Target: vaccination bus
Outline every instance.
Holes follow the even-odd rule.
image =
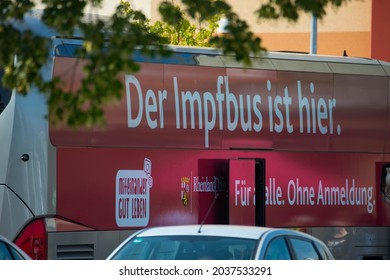
[[[136,53],[132,56],[140,65],[140,72],[122,73],[123,93],[121,101],[104,105],[106,126],[70,128],[50,125],[45,95],[34,90],[24,97],[15,91],[0,88],[0,234],[10,238],[34,259],[105,259],[123,239],[139,228],[162,225],[216,223],[292,228],[307,232],[323,240],[338,259],[390,259],[390,63],[371,59],[283,53],[267,53],[261,58],[253,58],[251,67],[247,67],[213,49],[171,46],[174,55],[164,58],[148,58]],[[78,39],[56,37],[52,37],[51,57],[43,72],[45,78],[60,77],[70,89],[77,90],[84,63],[74,54],[83,42]]]

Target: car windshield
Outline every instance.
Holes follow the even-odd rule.
[[[238,260],[247,260],[252,258],[254,254],[257,242],[252,239],[235,238],[227,237],[201,236],[160,236],[156,237],[136,237],[132,239],[127,243],[114,255],[112,259],[121,260],[197,260],[206,259],[227,260],[231,259]]]

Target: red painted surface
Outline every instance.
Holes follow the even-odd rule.
[[[150,64],[142,64],[142,70],[135,75],[124,75],[123,79],[126,91],[120,103],[107,105],[105,118],[108,125],[104,128],[74,130],[62,128],[51,128],[51,140],[54,145],[65,146],[187,148],[215,149],[248,148],[306,151],[373,152],[384,152],[387,111],[388,93],[387,77],[377,76],[349,75],[300,72],[231,69],[193,66]],[[68,64],[76,63],[68,58],[57,58],[56,69],[70,68]]]
[[[255,225],[255,198],[254,200],[255,192],[255,160],[230,160],[229,165],[229,224]]]
[[[377,59],[383,60],[389,62],[390,62],[390,31],[388,27],[390,26],[390,19],[389,15],[390,7],[390,2],[386,0],[372,0],[372,7],[371,38],[371,57]]]
[[[381,206],[382,200],[376,176],[376,163],[381,161],[381,155],[324,154],[320,153],[217,151],[177,150],[89,148],[59,148],[58,153],[57,210],[60,215],[93,228],[102,229],[114,229],[119,227],[116,223],[116,173],[120,170],[142,170],[145,156],[151,161],[153,182],[147,202],[150,206],[148,225],[200,223],[211,205],[215,192],[215,185],[206,187],[207,183],[215,183],[214,177],[222,178],[229,175],[219,172],[226,167],[226,159],[245,158],[264,158],[266,163],[266,224],[272,226],[320,226],[333,225],[356,226],[370,226],[388,224],[388,205]],[[210,216],[207,222],[224,222],[229,214],[224,203],[228,199],[226,191],[222,188]],[[215,173],[209,172],[207,176],[201,175],[199,167],[200,159],[213,161],[219,158],[220,170]],[[240,210],[242,221],[254,214],[252,207],[248,207],[246,213]],[[187,202],[183,204],[182,182],[187,179]],[[129,217],[138,210],[130,206]],[[238,215],[230,213],[232,217]]]
[[[120,103],[106,107],[107,127],[74,131],[62,128],[50,128],[51,141],[57,148],[57,215],[98,230],[118,229],[170,224],[211,223],[252,223],[256,207],[231,207],[236,192],[228,178],[245,179],[252,185],[253,173],[244,176],[252,168],[243,166],[229,165],[229,160],[246,159],[251,165],[254,159],[263,159],[265,164],[266,225],[279,227],[344,226],[374,226],[390,224],[389,205],[383,202],[381,191],[381,166],[390,160],[383,152],[390,147],[385,137],[388,97],[387,77],[336,75],[302,72],[251,70],[153,64],[143,64],[140,74],[123,76],[126,91]],[[66,58],[57,58],[55,74],[71,66],[76,61]]]

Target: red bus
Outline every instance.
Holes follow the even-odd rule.
[[[261,58],[253,58],[251,67],[244,67],[232,58],[212,49],[173,47],[174,55],[167,58],[148,58],[133,54],[142,67],[138,73],[125,73],[120,77],[124,86],[122,101],[105,106],[106,126],[73,130],[64,126],[53,127],[46,121],[47,109],[45,96],[33,91],[25,97],[1,88],[0,111],[0,233],[13,240],[35,259],[104,259],[130,232],[143,227],[176,224],[224,223],[275,227],[298,228],[324,240],[333,251],[336,258],[359,259],[390,259],[390,184],[388,174],[390,170],[390,78],[390,64],[382,61],[348,57],[331,57],[282,53],[267,53]],[[82,42],[75,39],[53,38],[52,60],[43,72],[46,77],[61,77],[69,87],[78,88],[83,62],[74,54]]]

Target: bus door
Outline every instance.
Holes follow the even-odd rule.
[[[265,164],[264,160],[258,159],[237,159],[229,161],[229,223],[232,224],[242,225],[265,226]]]
[[[229,224],[228,203],[228,167],[229,161],[226,159],[199,159],[199,174],[194,183],[196,185],[194,189],[198,198],[198,211],[199,215],[198,222],[202,224]]]

